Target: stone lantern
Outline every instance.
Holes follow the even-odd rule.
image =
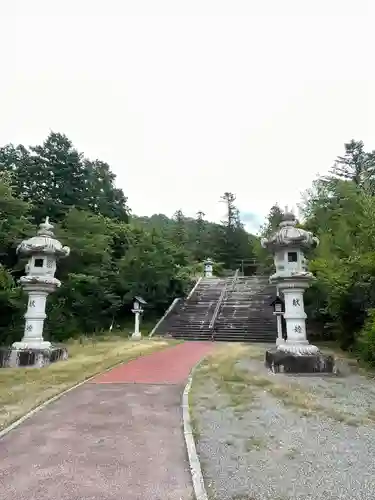
[[[135,315],[135,324],[134,331],[132,335],[132,339],[139,340],[142,336],[140,330],[140,316],[143,312],[142,305],[147,305],[147,302],[142,298],[138,296],[136,296],[133,300],[133,307],[132,311]]]
[[[282,316],[284,315],[285,309],[285,305],[283,300],[277,295],[275,300],[270,304],[274,308],[273,315],[275,315],[277,320],[277,334],[276,345],[279,345],[284,343],[284,341],[282,329]]]
[[[36,236],[22,242],[17,248],[17,253],[28,257],[28,262],[25,269],[27,274],[20,279],[21,285],[28,295],[28,304],[25,316],[25,324],[24,335],[21,341],[13,344],[13,349],[23,349],[44,350],[52,349],[51,343],[43,339],[43,331],[47,296],[61,286],[61,282],[54,276],[56,271],[56,262],[59,257],[65,257],[69,255],[70,251],[69,247],[64,246],[55,237],[53,231],[53,226],[47,217],[44,222],[40,225]]]
[[[204,277],[212,277],[213,275],[213,261],[209,258],[204,261]]]
[[[296,227],[297,222],[293,213],[286,210],[278,230],[267,239],[261,239],[262,246],[273,252],[276,271],[270,278],[270,282],[276,285],[278,292],[283,294],[285,307],[284,316],[286,327],[287,338],[285,342],[278,338],[276,351],[269,351],[266,356],[266,361],[273,365],[277,362],[283,364],[286,371],[330,371],[324,357],[320,353],[318,348],[308,342],[306,332],[306,316],[303,298],[304,292],[315,278],[312,273],[307,270],[307,262],[305,258],[304,251],[318,245],[319,241],[312,233]],[[299,357],[298,364],[294,362],[293,357]],[[301,364],[301,357],[308,358]],[[287,361],[283,354],[287,355]]]

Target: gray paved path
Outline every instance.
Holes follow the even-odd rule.
[[[0,500],[193,500],[193,490],[183,433],[181,399],[186,380],[192,367],[213,348],[210,342],[189,342],[141,357],[120,366],[68,393],[38,412],[0,440]]]
[[[191,478],[184,445],[181,424],[181,387],[173,385],[97,384],[85,384],[51,404],[0,440],[0,500],[7,500],[152,500],[191,500],[192,496]]]

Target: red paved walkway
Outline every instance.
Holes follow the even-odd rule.
[[[181,396],[186,379],[193,366],[213,348],[213,343],[190,342],[178,345],[125,364],[68,393],[38,412],[0,440],[0,500],[191,500],[193,496],[192,482],[182,430],[181,409]]]
[[[129,383],[152,384],[180,384],[186,380],[193,366],[209,352],[213,347],[212,342],[187,342],[158,352],[150,354],[129,362],[99,376],[92,380],[92,383]]]

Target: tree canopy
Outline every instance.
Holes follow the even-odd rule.
[[[214,258],[217,272],[224,267],[234,268],[235,260],[243,251],[243,257],[252,252],[251,242],[238,217],[229,234],[227,225],[216,224],[206,221],[203,212],[198,212],[196,219],[187,217],[178,209],[172,219],[160,214],[149,217],[132,216],[124,192],[115,185],[115,177],[107,163],[99,160],[89,160],[75,148],[65,135],[52,132],[42,144],[32,147],[8,145],[0,148],[0,303],[1,310],[0,331],[0,344],[19,340],[22,335],[23,315],[25,311],[25,297],[18,284],[19,277],[23,275],[25,262],[20,261],[16,253],[16,246],[22,239],[35,235],[36,227],[47,215],[55,225],[55,235],[72,249],[69,257],[58,262],[57,276],[62,282],[62,287],[48,298],[46,335],[55,340],[62,340],[80,334],[93,334],[107,330],[113,321],[121,326],[129,320],[133,295],[142,295],[149,304],[147,316],[160,315],[175,297],[182,296],[189,290],[195,277],[202,272],[202,261],[207,257]],[[230,237],[236,238],[243,245],[239,251],[237,244],[228,243]]]
[[[109,165],[99,160],[92,161],[86,158],[74,148],[71,142],[65,135],[52,132],[42,145],[34,146],[28,148],[22,145],[15,146],[10,144],[0,148],[0,170],[12,174],[14,195],[26,201],[31,203],[31,215],[38,223],[43,217],[48,216],[55,221],[60,221],[68,209],[72,206],[124,222],[128,220],[129,210],[126,204],[127,200],[123,192],[114,186],[115,176],[110,170]]]
[[[329,175],[316,180],[311,188],[305,195],[301,205],[305,227],[315,233],[320,240],[320,244],[311,256],[310,267],[318,278],[308,294],[308,313],[321,322],[327,337],[335,338],[344,349],[355,349],[366,361],[375,362],[375,317],[374,313],[375,301],[375,199],[374,195],[375,177],[374,163],[375,151],[365,152],[363,142],[354,140],[344,145],[345,156],[338,156]]]

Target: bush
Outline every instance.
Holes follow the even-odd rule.
[[[22,338],[24,320],[23,315],[26,309],[27,298],[25,294],[23,294],[21,288],[17,286],[11,274],[0,263],[0,345],[7,345]]]
[[[368,312],[368,316],[362,329],[357,339],[356,346],[359,356],[362,360],[370,364],[371,366],[375,366],[375,309],[370,309]]]

